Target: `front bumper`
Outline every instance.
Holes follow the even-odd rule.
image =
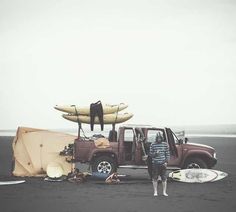
[[[217,162],[217,159],[215,158],[211,158],[211,161],[210,159],[208,166],[209,164],[209,168],[211,168],[215,166]]]

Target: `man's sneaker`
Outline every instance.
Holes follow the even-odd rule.
[[[168,195],[168,194],[164,192],[163,195],[167,197]]]

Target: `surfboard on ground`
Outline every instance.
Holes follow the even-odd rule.
[[[217,179],[216,177],[213,181],[212,179],[212,182],[220,180],[228,176],[228,174],[224,172],[216,170],[211,170],[214,171],[217,175]]]
[[[58,178],[52,178],[48,177],[44,178],[44,181],[53,182],[61,182],[66,180],[66,176],[64,175]]]
[[[56,162],[51,162],[47,165],[46,172],[48,177],[52,179],[56,179],[61,178],[64,172],[63,168],[62,168],[61,164],[60,164]]]
[[[82,107],[74,105],[56,105],[54,108],[57,110],[71,114],[78,114],[76,113],[83,115],[90,115],[90,106],[88,107]],[[111,105],[107,104],[103,105],[103,114],[111,114],[123,110],[128,107],[128,105],[123,103],[119,103],[121,104]]]
[[[133,114],[129,113],[119,114],[113,113],[115,114],[107,114],[103,115],[103,118],[104,124],[110,124],[121,123],[126,121],[133,117]],[[75,122],[77,122],[90,124],[91,117],[86,115],[79,115],[79,116],[67,114],[63,114],[62,117],[66,119]],[[94,124],[100,124],[99,119],[96,115],[94,122]]]
[[[176,181],[190,183],[197,183],[214,182],[220,180],[226,177],[228,174],[224,172],[216,170],[208,169],[182,169],[184,170],[179,170],[169,173],[169,177]]]
[[[9,185],[20,184],[25,182],[25,180],[15,180],[13,181],[0,181],[0,185]]]

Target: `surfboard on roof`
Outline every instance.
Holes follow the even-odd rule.
[[[75,105],[56,105],[54,108],[57,110],[71,114],[89,115],[90,115],[90,106],[84,107],[79,106]],[[128,106],[127,104],[121,103],[120,104],[112,105],[108,104],[104,104],[103,107],[103,114],[110,114],[118,112],[123,110],[127,108]]]
[[[103,115],[103,118],[104,124],[110,124],[121,123],[126,121],[133,117],[133,114],[129,113],[119,114],[113,113],[115,114],[107,114]],[[91,117],[86,115],[79,115],[79,116],[68,114],[64,114],[61,116],[66,119],[75,122],[77,122],[90,124]],[[96,124],[100,124],[99,119],[98,117],[95,117],[94,123]]]

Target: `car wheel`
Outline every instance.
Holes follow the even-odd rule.
[[[95,158],[93,163],[92,164],[92,171],[95,172],[106,174],[111,174],[117,170],[114,159],[110,157],[106,156],[102,156]]]
[[[193,168],[207,168],[207,165],[205,161],[204,161],[200,158],[191,158],[187,160],[184,166],[184,168],[188,169]]]

